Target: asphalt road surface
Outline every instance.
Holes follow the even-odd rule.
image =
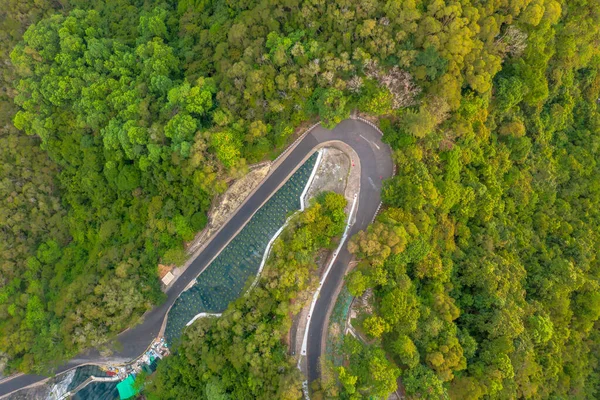
[[[334,140],[342,141],[352,147],[360,158],[361,172],[361,186],[355,224],[351,229],[349,237],[360,230],[365,229],[372,220],[379,206],[382,181],[393,174],[393,164],[390,148],[382,142],[379,132],[371,126],[358,120],[344,120],[331,131],[320,126],[316,127],[300,141],[259,188],[217,234],[174,284],[167,293],[167,300],[161,305],[146,313],[142,323],[124,332],[117,337],[120,349],[108,358],[101,357],[95,349],[78,356],[56,369],[57,374],[84,364],[132,360],[143,353],[158,334],[168,310],[188,284],[193,279],[208,266],[210,262],[248,221],[259,208],[294,171],[301,166],[303,160],[315,151],[322,143]],[[335,289],[343,278],[351,256],[344,245],[322,289],[313,314],[309,331],[307,354],[308,360],[309,382],[315,379],[319,376],[318,361],[321,352],[321,341],[326,313],[334,297]],[[0,397],[48,378],[40,375],[21,375],[0,382]]]

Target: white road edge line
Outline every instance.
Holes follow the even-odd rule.
[[[336,260],[339,253],[347,238],[350,228],[353,224],[353,216],[358,198],[357,194],[355,194],[351,210],[349,214],[345,230],[343,235],[337,248],[333,254],[333,256],[328,265],[318,287],[313,295],[313,297],[307,318],[308,320],[305,329],[301,351],[297,366],[300,370],[301,358],[306,355],[309,328],[310,326],[311,316],[313,312],[320,293],[320,291],[332,267]],[[303,388],[305,399],[310,400],[308,389],[308,382],[306,379],[303,383]]]
[[[366,141],[370,143],[374,146],[379,150],[380,150],[380,147],[375,143],[365,137],[361,134],[358,135]]]
[[[376,129],[383,137],[383,132],[379,129],[380,128],[368,120],[365,119],[359,116],[356,119],[368,124],[369,125]]]

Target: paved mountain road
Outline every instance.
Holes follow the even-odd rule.
[[[57,369],[57,374],[84,364],[124,361],[136,358],[144,352],[160,330],[164,319],[170,307],[188,284],[192,280],[209,265],[211,261],[249,220],[252,216],[308,157],[321,146],[330,141],[341,141],[352,147],[360,159],[361,171],[361,185],[356,220],[350,232],[350,237],[360,230],[365,229],[372,220],[379,206],[382,181],[393,174],[393,165],[390,148],[381,142],[381,136],[375,128],[364,122],[357,120],[344,120],[331,131],[319,125],[307,134],[288,151],[280,164],[213,238],[167,293],[167,300],[161,305],[146,313],[142,323],[124,332],[117,337],[121,350],[116,352],[109,358],[102,357],[95,349],[79,355]],[[313,314],[309,332],[307,354],[308,360],[309,382],[318,377],[318,359],[321,353],[321,340],[327,311],[334,298],[335,289],[343,278],[351,256],[344,245],[322,289]],[[22,375],[0,381],[0,397],[41,381],[48,377],[36,375]]]

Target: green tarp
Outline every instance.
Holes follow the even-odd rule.
[[[117,385],[118,392],[121,400],[129,399],[135,396],[139,391],[134,388],[134,384],[135,380],[134,375],[129,375],[128,377]]]

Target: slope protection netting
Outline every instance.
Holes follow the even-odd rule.
[[[74,395],[72,397],[73,400],[109,400],[120,399],[117,387],[118,382],[92,382],[85,387]]]
[[[198,314],[202,312],[211,313],[218,313],[224,311],[230,302],[239,297],[249,278],[254,276],[258,271],[263,255],[270,240],[277,231],[284,224],[289,213],[300,208],[300,196],[308,181],[317,158],[316,152],[301,166],[279,190],[262,206],[246,225],[200,275],[192,287],[180,295],[169,312],[165,333],[166,340],[170,344],[180,336],[187,323]]]
[[[81,384],[91,376],[105,377],[109,375],[99,367],[95,365],[85,365],[76,369],[73,379],[66,390],[70,391],[74,389]]]

